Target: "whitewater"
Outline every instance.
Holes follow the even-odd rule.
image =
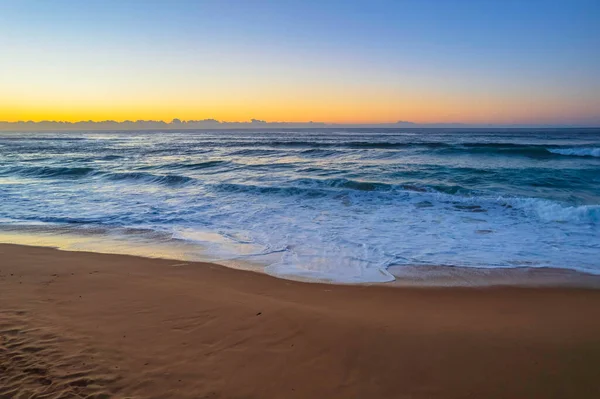
[[[13,234],[21,232],[56,237],[79,237],[77,249],[94,251],[99,241],[113,242],[115,247],[139,247],[142,241],[149,257],[157,255],[152,249],[167,247],[180,252],[182,259],[205,260],[261,271],[280,277],[352,283],[393,281],[392,266],[454,266],[480,268],[552,267],[600,275],[600,129],[306,129],[290,130],[87,132],[0,132],[0,232]]]

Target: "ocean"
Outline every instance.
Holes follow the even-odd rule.
[[[286,278],[330,281],[344,283],[381,282],[395,280],[389,266],[435,266],[487,268],[545,267],[600,274],[600,129],[304,129],[300,130],[85,132],[0,132],[0,242],[19,242],[18,236],[29,237],[24,243],[47,244],[68,249],[126,253],[129,247],[141,254],[211,261],[259,271]]]

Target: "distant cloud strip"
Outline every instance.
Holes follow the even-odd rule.
[[[182,130],[205,129],[248,129],[271,128],[293,129],[312,128],[462,128],[487,128],[497,127],[501,128],[552,127],[595,127],[587,125],[519,125],[467,124],[455,123],[451,124],[443,123],[421,124],[405,121],[400,121],[392,123],[370,124],[329,124],[321,122],[306,122],[302,123],[292,122],[267,122],[263,120],[253,119],[246,122],[226,122],[213,119],[195,120],[185,120],[174,119],[170,122],[148,120],[126,121],[119,122],[110,120],[102,121],[81,121],[77,122],[45,121],[36,122],[32,121],[24,121],[12,122],[0,121],[0,131],[116,131],[143,130]]]

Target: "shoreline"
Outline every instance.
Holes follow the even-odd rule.
[[[218,260],[198,255],[201,245],[183,241],[179,242],[150,241],[144,238],[137,241],[129,240],[122,241],[115,237],[93,233],[89,235],[74,233],[70,230],[45,230],[37,231],[35,226],[30,229],[0,229],[0,245],[15,245],[55,249],[60,251],[129,256],[147,259],[160,259],[202,264],[208,263],[235,270],[242,270],[271,276],[282,280],[331,285],[355,285],[362,286],[377,285],[397,287],[491,287],[495,286],[550,287],[563,287],[600,288],[600,276],[592,273],[565,268],[521,266],[509,267],[471,267],[448,265],[392,265],[383,270],[395,279],[385,282],[347,282],[313,278],[290,274],[274,274],[267,271],[268,265],[246,261]]]
[[[48,248],[0,244],[0,395],[57,397],[218,398],[409,398],[594,398],[600,395],[595,367],[600,361],[600,290],[587,288],[517,287],[394,287],[387,285],[327,285],[296,282],[207,263],[195,264],[170,260],[80,252],[69,252]]]

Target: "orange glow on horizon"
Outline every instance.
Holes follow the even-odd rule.
[[[439,98],[428,96],[408,100],[396,97],[372,95],[365,98],[349,97],[345,98],[321,97],[313,100],[304,98],[268,99],[260,98],[218,99],[211,104],[201,101],[186,100],[160,102],[153,99],[136,102],[131,99],[75,102],[71,101],[36,101],[24,100],[19,103],[0,100],[0,121],[14,122],[21,121],[62,121],[66,122],[115,120],[119,122],[124,121],[149,120],[169,122],[173,119],[192,120],[214,119],[224,122],[245,122],[255,119],[277,122],[305,123],[311,121],[316,122],[349,124],[394,123],[401,120],[418,123],[526,123],[534,121],[538,123],[558,123],[562,120],[594,115],[599,106],[591,103],[584,107],[568,104],[559,100],[532,101],[527,99],[517,102],[502,98],[486,99],[479,98],[461,99]]]

